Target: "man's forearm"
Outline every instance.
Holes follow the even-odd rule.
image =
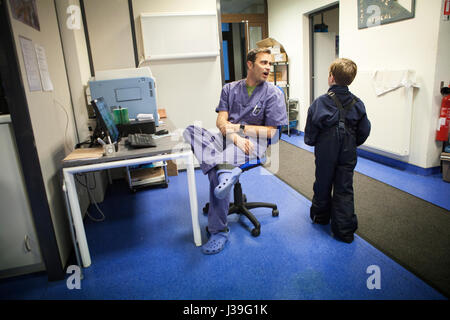
[[[228,117],[228,112],[220,111],[222,112],[219,112],[216,122],[216,125],[219,130],[221,130],[228,122],[229,124]]]
[[[272,138],[275,134],[277,130],[277,128],[276,127],[268,126],[246,125],[245,124],[244,134],[248,136],[257,137],[263,137]]]
[[[277,127],[270,126],[248,125],[245,125],[244,134],[248,136],[257,137],[266,137],[271,138],[275,135]],[[240,131],[240,124],[234,124],[228,121],[228,112],[220,112],[217,118],[216,123],[217,128],[221,131],[223,135],[228,135],[232,133],[236,133]]]
[[[247,136],[258,137],[264,137],[271,138],[275,135],[276,131],[276,127],[268,126],[247,125],[246,124],[244,129],[243,134]],[[240,132],[240,124],[233,124],[229,123],[227,124],[226,125],[226,130],[227,134],[234,134],[238,132]]]

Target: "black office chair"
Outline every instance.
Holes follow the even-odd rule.
[[[247,197],[243,192],[242,187],[239,180],[234,184],[234,203],[230,203],[228,215],[233,214],[242,214],[250,220],[254,226],[254,227],[251,231],[252,236],[256,237],[260,235],[260,230],[261,226],[259,222],[253,214],[248,210],[251,209],[264,207],[267,208],[272,208],[272,216],[276,217],[280,214],[276,204],[261,202],[247,202]],[[252,162],[247,162],[240,166],[240,169],[244,172],[254,168],[263,165],[265,162],[265,157],[263,160],[257,159],[256,163]],[[203,209],[203,213],[207,215],[209,208],[209,203],[207,203]]]

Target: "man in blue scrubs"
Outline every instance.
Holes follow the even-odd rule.
[[[269,74],[272,58],[269,49],[252,49],[247,56],[247,78],[227,84],[222,89],[219,105],[215,110],[218,114],[216,125],[220,132],[211,132],[197,126],[189,126],[184,132],[184,139],[191,144],[194,154],[199,161],[202,172],[208,175],[210,186],[208,221],[209,241],[201,247],[204,254],[214,254],[220,252],[224,247],[228,239],[229,233],[227,226],[227,218],[229,207],[231,188],[238,179],[241,172],[238,166],[263,155],[267,147],[267,138],[276,138],[278,134],[277,127],[287,124],[286,106],[283,92],[270,83],[266,82]]]

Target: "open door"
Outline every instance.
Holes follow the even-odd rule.
[[[247,1],[237,0],[231,0],[229,1],[221,1],[221,13],[223,48],[223,54],[225,83],[242,79],[246,77],[246,57],[249,50],[257,47],[256,42],[268,37],[267,6],[266,0],[251,0]]]
[[[332,5],[334,6],[309,14],[310,26],[310,46],[311,50],[310,55],[311,59],[310,68],[310,89],[310,104],[319,96],[326,93],[328,89],[328,78],[329,66],[335,59],[339,57],[339,5]]]
[[[223,58],[224,63],[225,83],[226,83],[241,79],[246,77],[246,57],[249,50],[257,47],[255,43],[265,38],[264,37],[264,24],[259,22],[251,22],[244,20],[245,21],[230,23],[222,23]]]
[[[242,22],[240,23],[222,23],[223,58],[224,64],[225,83],[231,82],[237,80],[244,78],[246,75],[245,59],[247,52],[246,24]]]

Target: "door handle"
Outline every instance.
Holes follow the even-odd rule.
[[[30,237],[27,235],[25,235],[24,242],[25,248],[27,252],[31,252],[31,250]]]

